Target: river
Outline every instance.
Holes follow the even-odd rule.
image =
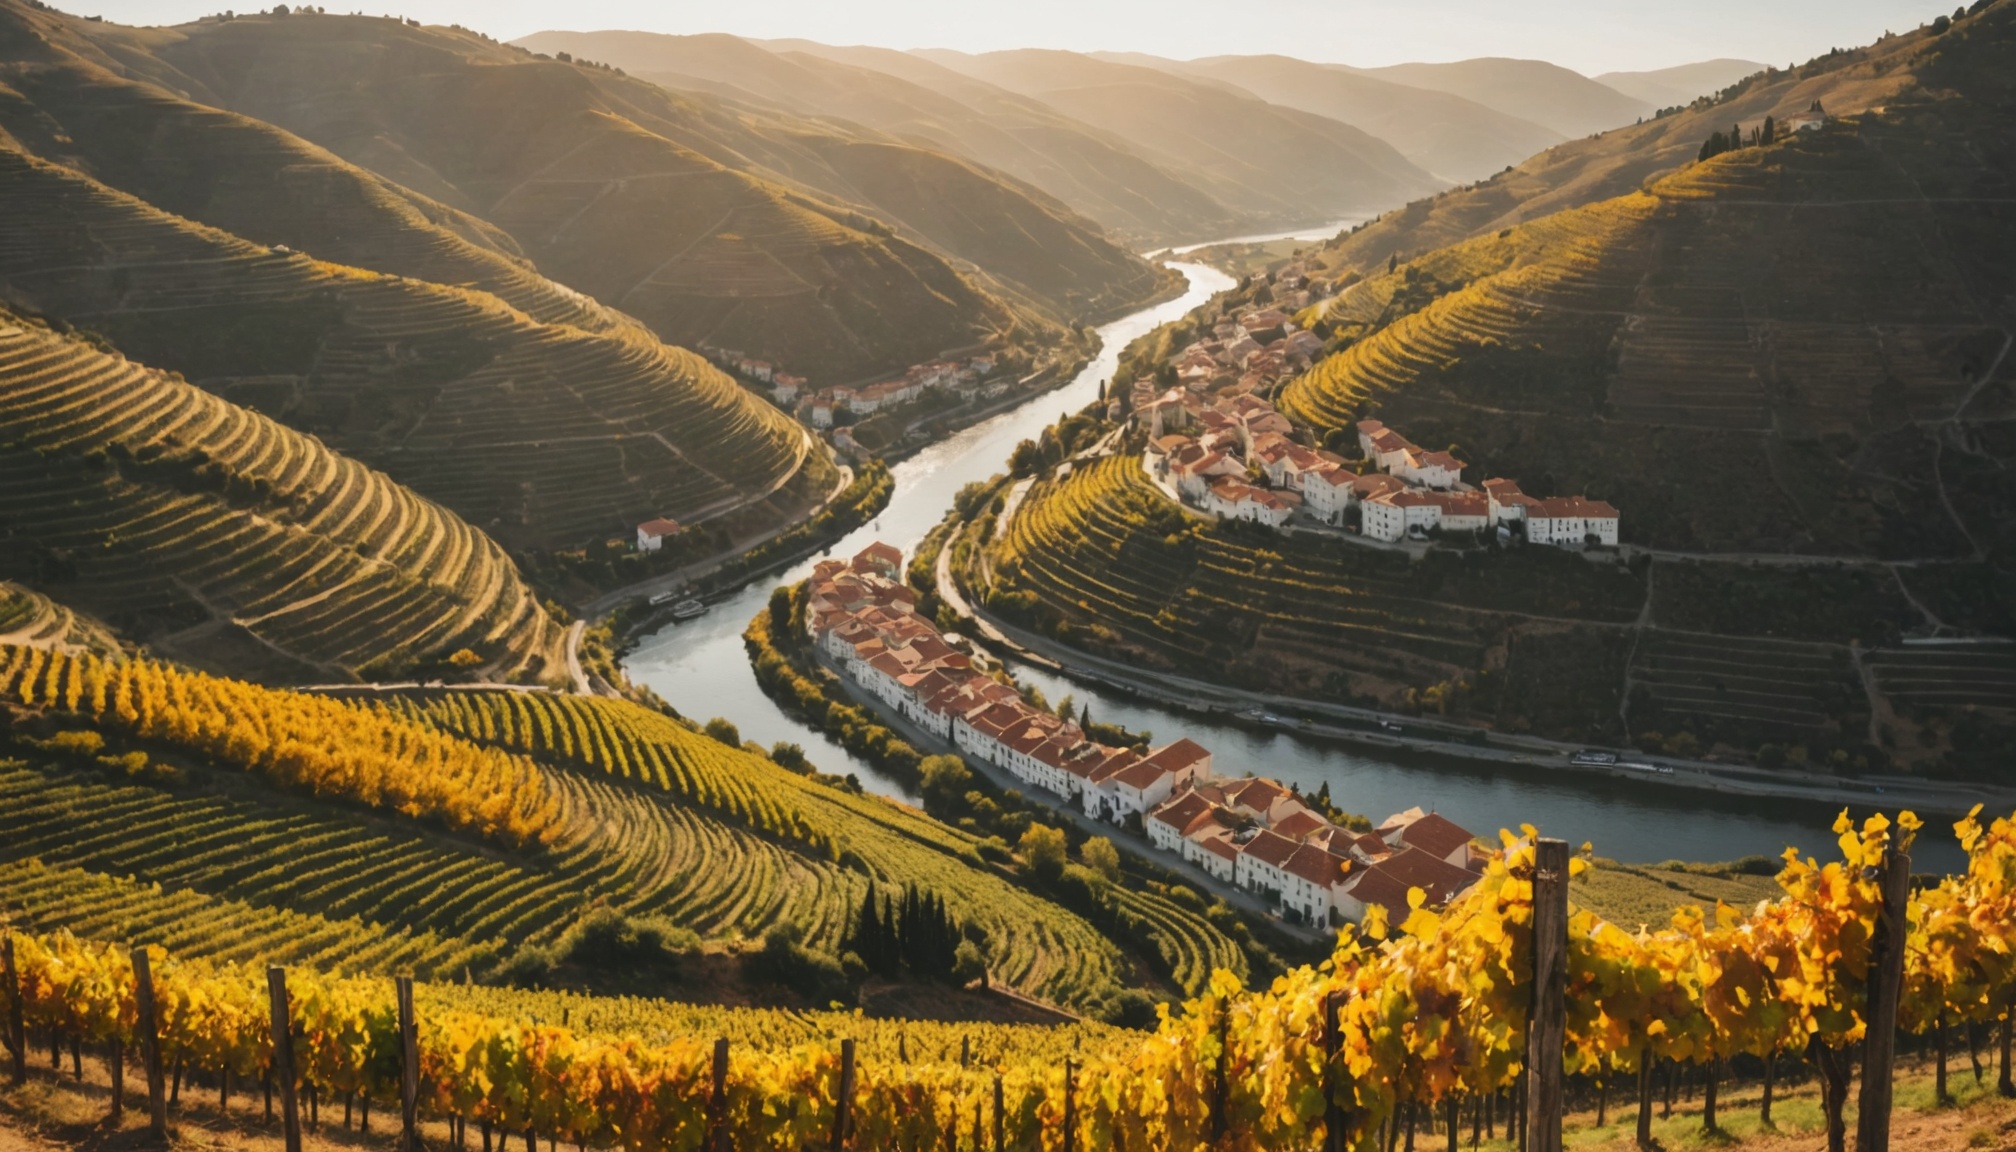
[[[1832,849],[1832,810],[1790,801],[1730,797],[1575,772],[1481,764],[1432,754],[1358,749],[1205,721],[1025,668],[1017,671],[1055,701],[1067,693],[1090,705],[1094,719],[1152,731],[1161,742],[1187,734],[1212,749],[1220,773],[1266,775],[1313,791],[1327,783],[1335,803],[1377,819],[1415,805],[1434,809],[1479,834],[1528,822],[1574,843],[1592,841],[1598,854],[1629,862],[1728,860],[1751,854],[1776,855],[1789,845],[1824,858]],[[895,465],[892,501],[880,517],[835,545],[830,554],[847,557],[877,538],[909,551],[944,517],[958,488],[999,473],[1016,444],[1095,400],[1127,343],[1200,305],[1234,281],[1206,265],[1174,263],[1190,282],[1183,296],[1102,326],[1100,352],[1070,383],[959,433]],[[720,716],[735,723],[746,740],[797,742],[823,771],[854,774],[871,791],[912,801],[905,788],[777,708],[756,684],[740,636],[776,584],[795,582],[810,572],[810,560],[779,577],[758,582],[714,603],[708,615],[645,637],[624,662],[628,675],[697,720]],[[1947,826],[1933,820],[1922,835],[1916,865],[1922,870],[1959,867],[1964,859]]]

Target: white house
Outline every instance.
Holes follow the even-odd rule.
[[[1353,485],[1359,479],[1358,475],[1341,465],[1325,463],[1303,474],[1301,488],[1307,510],[1313,515],[1331,524],[1341,524],[1344,513],[1350,504]]]
[[[1398,465],[1391,469],[1393,473],[1411,484],[1437,489],[1453,488],[1459,481],[1463,464],[1447,452],[1429,452],[1407,451],[1402,453]]]
[[[1613,546],[1618,542],[1619,514],[1615,508],[1602,501],[1592,501],[1580,496],[1534,501],[1527,509],[1527,538],[1529,542],[1573,546],[1591,542]]]
[[[667,518],[654,518],[637,525],[637,551],[647,553],[653,553],[660,550],[665,539],[678,534],[682,529],[678,521]]]
[[[1481,531],[1490,525],[1490,502],[1486,494],[1475,492],[1441,492],[1432,497],[1439,507],[1441,529],[1448,532],[1465,531]]]
[[[1235,884],[1248,891],[1278,893],[1286,889],[1288,876],[1282,867],[1300,846],[1297,842],[1263,829],[1244,844],[1235,863]]]
[[[1381,494],[1363,502],[1361,506],[1362,534],[1369,538],[1390,542],[1401,540],[1412,530],[1426,531],[1439,525],[1441,513],[1440,503],[1428,494],[1405,488]]]
[[[1488,515],[1492,526],[1525,521],[1527,508],[1536,501],[1525,495],[1514,480],[1502,478],[1492,478],[1484,481],[1481,486],[1488,500]]]
[[[1271,491],[1254,487],[1233,476],[1219,476],[1210,480],[1200,505],[1203,509],[1225,519],[1234,519],[1260,523],[1277,528],[1287,521],[1300,500],[1294,493]]]

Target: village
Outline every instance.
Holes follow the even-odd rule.
[[[1211,337],[1188,345],[1171,364],[1176,385],[1163,389],[1153,380],[1136,383],[1131,397],[1134,425],[1148,434],[1143,464],[1150,477],[1181,502],[1213,516],[1283,528],[1296,519],[1388,545],[1446,534],[1495,532],[1502,543],[1516,539],[1565,547],[1616,546],[1621,515],[1612,505],[1580,496],[1537,498],[1526,495],[1515,480],[1490,477],[1474,487],[1462,479],[1466,464],[1448,452],[1424,449],[1377,419],[1357,423],[1358,460],[1315,446],[1267,398],[1287,379],[1308,369],[1324,343],[1277,308],[1261,306],[1215,324]],[[1302,272],[1292,267],[1277,275],[1276,284],[1296,293],[1307,293]]]
[[[994,354],[978,354],[963,361],[937,360],[909,366],[900,377],[861,386],[839,385],[813,391],[807,378],[791,373],[770,361],[749,357],[738,351],[703,346],[703,351],[725,369],[757,385],[778,404],[815,428],[829,429],[918,398],[933,390],[950,389],[958,392],[964,402],[1003,395],[1015,382],[1012,378],[990,379],[999,364]]]
[[[1289,923],[1318,927],[1359,919],[1376,904],[1397,921],[1408,915],[1410,890],[1420,889],[1430,904],[1445,903],[1474,883],[1484,862],[1470,832],[1437,814],[1416,808],[1389,817],[1370,832],[1354,831],[1334,823],[1293,789],[1270,779],[1218,774],[1210,751],[1187,738],[1145,751],[1104,745],[1088,737],[1079,723],[1032,706],[1012,684],[996,677],[916,611],[916,594],[901,581],[902,552],[876,542],[848,561],[822,560],[808,581],[806,628],[816,644],[854,683],[893,712],[958,749],[1093,819],[1130,831],[1163,853],[1254,897]]]

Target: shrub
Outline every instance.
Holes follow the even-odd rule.
[[[1108,882],[1117,882],[1121,875],[1121,861],[1118,851],[1109,839],[1101,837],[1087,839],[1080,849],[1080,858],[1088,868]]]
[[[1065,834],[1060,830],[1033,822],[1021,835],[1018,845],[1018,853],[1034,877],[1047,881],[1054,881],[1062,875],[1068,859],[1068,849]]]

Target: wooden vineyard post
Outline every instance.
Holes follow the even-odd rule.
[[[0,938],[0,975],[4,975],[7,990],[6,1041],[11,1061],[11,1075],[14,1083],[21,1084],[27,1081],[27,1046],[20,979],[17,971],[14,935],[11,931]]]
[[[1228,1054],[1227,1050],[1229,1030],[1229,1004],[1220,1003],[1216,1029],[1218,1048],[1215,1062],[1210,1109],[1210,1137],[1214,1146],[1226,1136],[1229,1103]]]
[[[843,1152],[850,1134],[850,1113],[855,1084],[855,1039],[845,1037],[841,1043],[841,1064],[835,1100],[835,1117],[829,1152]]]
[[[1533,879],[1533,979],[1526,1054],[1525,1152],[1562,1152],[1563,1085],[1567,946],[1569,848],[1564,840],[1543,838],[1536,840]]]
[[[1324,1116],[1325,1134],[1324,1152],[1348,1152],[1348,1135],[1345,1129],[1345,1111],[1335,1098],[1338,1090],[1336,1067],[1341,1047],[1342,1004],[1338,993],[1330,992],[1325,998],[1323,1045],[1325,1061],[1323,1078],[1325,1110]]]
[[[1004,1082],[1001,1075],[998,1071],[993,1078],[992,1152],[1005,1152]]]
[[[158,1006],[151,971],[151,956],[145,945],[132,949],[131,960],[135,978],[137,1015],[136,1028],[137,1038],[143,1046],[142,1057],[147,1084],[150,1131],[157,1137],[165,1137],[167,1131],[165,1091],[159,1036]]]
[[[1064,1068],[1064,1091],[1062,1129],[1062,1152],[1076,1152],[1075,1062],[1067,1057]]]
[[[410,975],[395,976],[395,984],[401,1052],[402,1147],[410,1152],[418,1147],[417,1110],[419,1087],[419,1071],[417,1047],[417,1022],[414,1009],[413,980]]]
[[[276,965],[268,967],[268,980],[273,1070],[279,1082],[281,1100],[285,1152],[301,1152],[302,1140],[296,1098],[296,1073],[292,1040],[290,1015],[284,968]]]
[[[1910,855],[1891,845],[1880,868],[1881,906],[1872,945],[1867,983],[1863,1072],[1859,1099],[1856,1148],[1860,1152],[1887,1152],[1893,1099],[1897,1025],[1905,959],[1910,873]]]
[[[727,1152],[728,1142],[726,1083],[729,1063],[729,1042],[725,1037],[715,1040],[712,1062],[712,1086],[708,1109],[708,1131],[705,1147],[708,1152]]]

